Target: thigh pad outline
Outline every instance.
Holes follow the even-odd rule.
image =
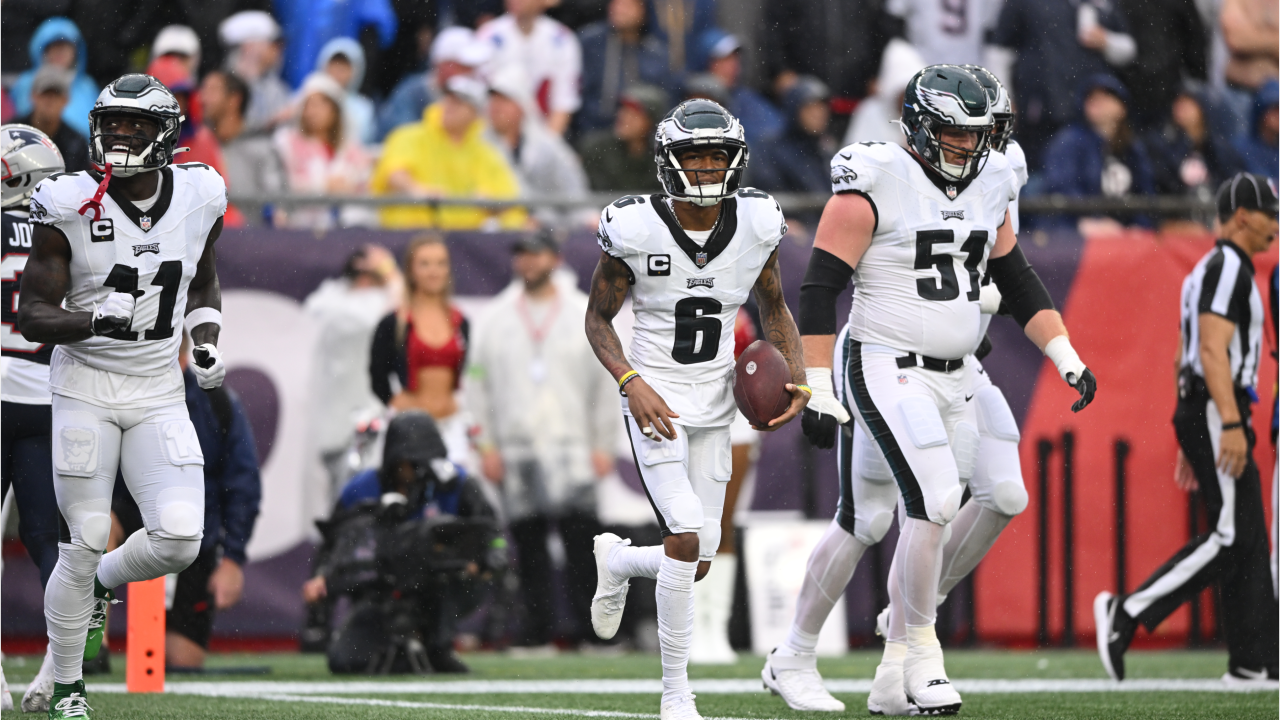
[[[63,410],[56,413],[54,417],[53,448],[53,466],[59,475],[73,477],[92,477],[98,469],[101,455],[101,436],[100,421],[93,414],[83,411]]]
[[[924,396],[915,395],[901,399],[898,404],[898,408],[911,440],[917,449],[923,449],[947,445],[948,438],[940,413],[936,405]]]

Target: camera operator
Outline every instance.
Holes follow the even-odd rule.
[[[313,577],[301,588],[313,621],[326,623],[331,604],[344,594],[352,599],[352,610],[327,643],[328,666],[333,673],[383,674],[405,672],[467,673],[468,669],[452,651],[457,621],[477,608],[489,584],[507,565],[506,549],[492,508],[479,487],[447,458],[447,450],[434,420],[422,411],[407,411],[396,416],[388,426],[381,468],[357,474],[343,490],[331,519],[317,523],[324,538]]]

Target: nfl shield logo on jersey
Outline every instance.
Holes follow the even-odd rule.
[[[149,231],[152,226],[152,221],[149,215],[143,215],[139,220],[139,224],[140,228],[144,231]]]
[[[908,377],[904,374],[900,374],[896,377],[899,384],[904,385],[908,383]]]
[[[708,256],[706,252],[700,252],[695,254],[695,262],[699,268],[703,267],[707,264],[708,260]]]
[[[945,191],[949,199],[954,200],[958,193],[956,186],[952,185],[948,185]]]

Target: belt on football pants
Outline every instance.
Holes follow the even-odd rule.
[[[949,373],[964,367],[964,358],[949,360],[934,358],[913,353],[909,353],[905,356],[896,358],[897,368],[920,367],[936,372]]]

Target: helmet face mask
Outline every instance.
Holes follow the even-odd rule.
[[[0,127],[0,169],[2,173],[0,177],[0,207],[7,209],[26,208],[36,185],[45,178],[65,170],[65,163],[59,150],[44,133],[33,127],[20,124],[10,124]]]
[[[912,151],[942,179],[951,182],[968,182],[980,173],[989,154],[994,121],[987,93],[978,80],[969,72],[956,66],[937,65],[924,68],[909,82],[904,95],[904,112],[900,123]],[[973,148],[943,141],[941,136],[948,130],[978,133]]]
[[[148,75],[133,74],[123,76],[104,88],[90,114],[90,159],[96,168],[103,170],[110,164],[114,176],[127,177],[138,173],[160,169],[172,162],[183,117],[176,98],[163,84]]]
[[[655,159],[657,174],[666,195],[676,200],[685,201],[704,207],[714,206],[737,192],[749,158],[749,153],[740,121],[718,104],[710,100],[697,99],[682,102],[658,123],[655,141]],[[684,168],[681,158],[688,162],[691,151],[719,150],[728,163],[721,167],[705,153],[700,153],[705,159],[691,163],[694,167]]]

